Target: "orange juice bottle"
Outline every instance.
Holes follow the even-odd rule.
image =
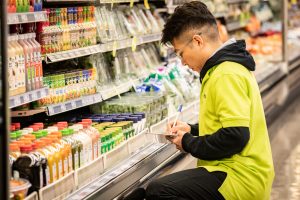
[[[72,161],[68,159],[71,159],[71,151],[71,145],[69,144],[65,141],[61,139],[62,137],[62,133],[58,131],[54,131],[56,132],[52,132],[51,135],[55,135],[60,141],[60,142],[62,149],[62,158],[63,164],[62,162],[63,168],[63,175],[65,175],[71,171],[72,163]]]
[[[52,144],[52,139],[48,138],[41,138],[40,140],[45,142],[46,146],[44,148],[45,153],[46,151],[47,157],[46,156],[48,164],[47,169],[48,173],[47,174],[47,184],[49,184],[55,182],[57,179],[57,171],[55,159],[55,153],[53,147],[51,146]]]
[[[58,179],[62,178],[63,174],[63,167],[62,154],[58,138],[54,135],[48,135],[47,137],[51,139],[52,141],[52,145],[50,146],[52,146],[55,153],[54,154],[56,168],[56,172],[57,178]]]

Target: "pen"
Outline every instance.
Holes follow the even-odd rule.
[[[179,105],[176,117],[174,122],[172,126],[173,127],[176,125],[178,118],[182,110],[182,107],[184,106],[180,105]]]

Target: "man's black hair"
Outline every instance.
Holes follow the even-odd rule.
[[[174,12],[168,19],[165,25],[164,24],[163,35],[161,41],[161,43],[165,44],[173,41],[173,39],[179,36],[186,31],[192,29],[199,29],[205,26],[211,26],[216,27],[216,21],[214,17],[205,4],[199,1],[191,1],[193,2],[185,3],[180,6],[176,7],[175,11]],[[214,35],[216,34],[211,34]]]

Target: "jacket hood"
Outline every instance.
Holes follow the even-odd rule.
[[[202,82],[203,79],[208,71],[213,67],[223,62],[228,61],[234,62],[238,63],[242,65],[250,71],[255,71],[255,62],[253,58],[250,54],[246,49],[246,44],[244,40],[237,40],[236,42],[226,46],[221,49],[215,53],[212,57],[207,60],[205,64],[200,73],[200,81]]]

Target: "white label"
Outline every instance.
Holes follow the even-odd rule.
[[[50,184],[50,173],[49,166],[47,166],[46,171],[46,181],[47,185]]]
[[[68,172],[68,166],[69,162],[68,164],[68,159],[69,158],[65,157],[64,162],[64,174],[65,176]]]
[[[80,167],[82,167],[88,158],[88,156],[84,156],[87,154],[85,154],[85,150],[83,148],[80,153]]]
[[[63,177],[63,169],[62,160],[60,160],[59,163],[59,175],[58,179]]]
[[[72,156],[70,152],[68,160],[69,163],[68,168],[68,172],[71,172],[73,167],[72,166]]]
[[[43,170],[41,166],[40,168],[40,186],[42,189],[43,185]]]
[[[98,158],[97,157],[98,148],[98,144],[96,142],[94,145],[94,159]]]
[[[53,182],[57,180],[57,170],[55,162],[52,167],[52,170]]]
[[[75,168],[75,169],[73,170],[78,169],[79,166],[78,153],[77,151],[74,156],[75,162],[74,160],[75,166],[74,164]]]

